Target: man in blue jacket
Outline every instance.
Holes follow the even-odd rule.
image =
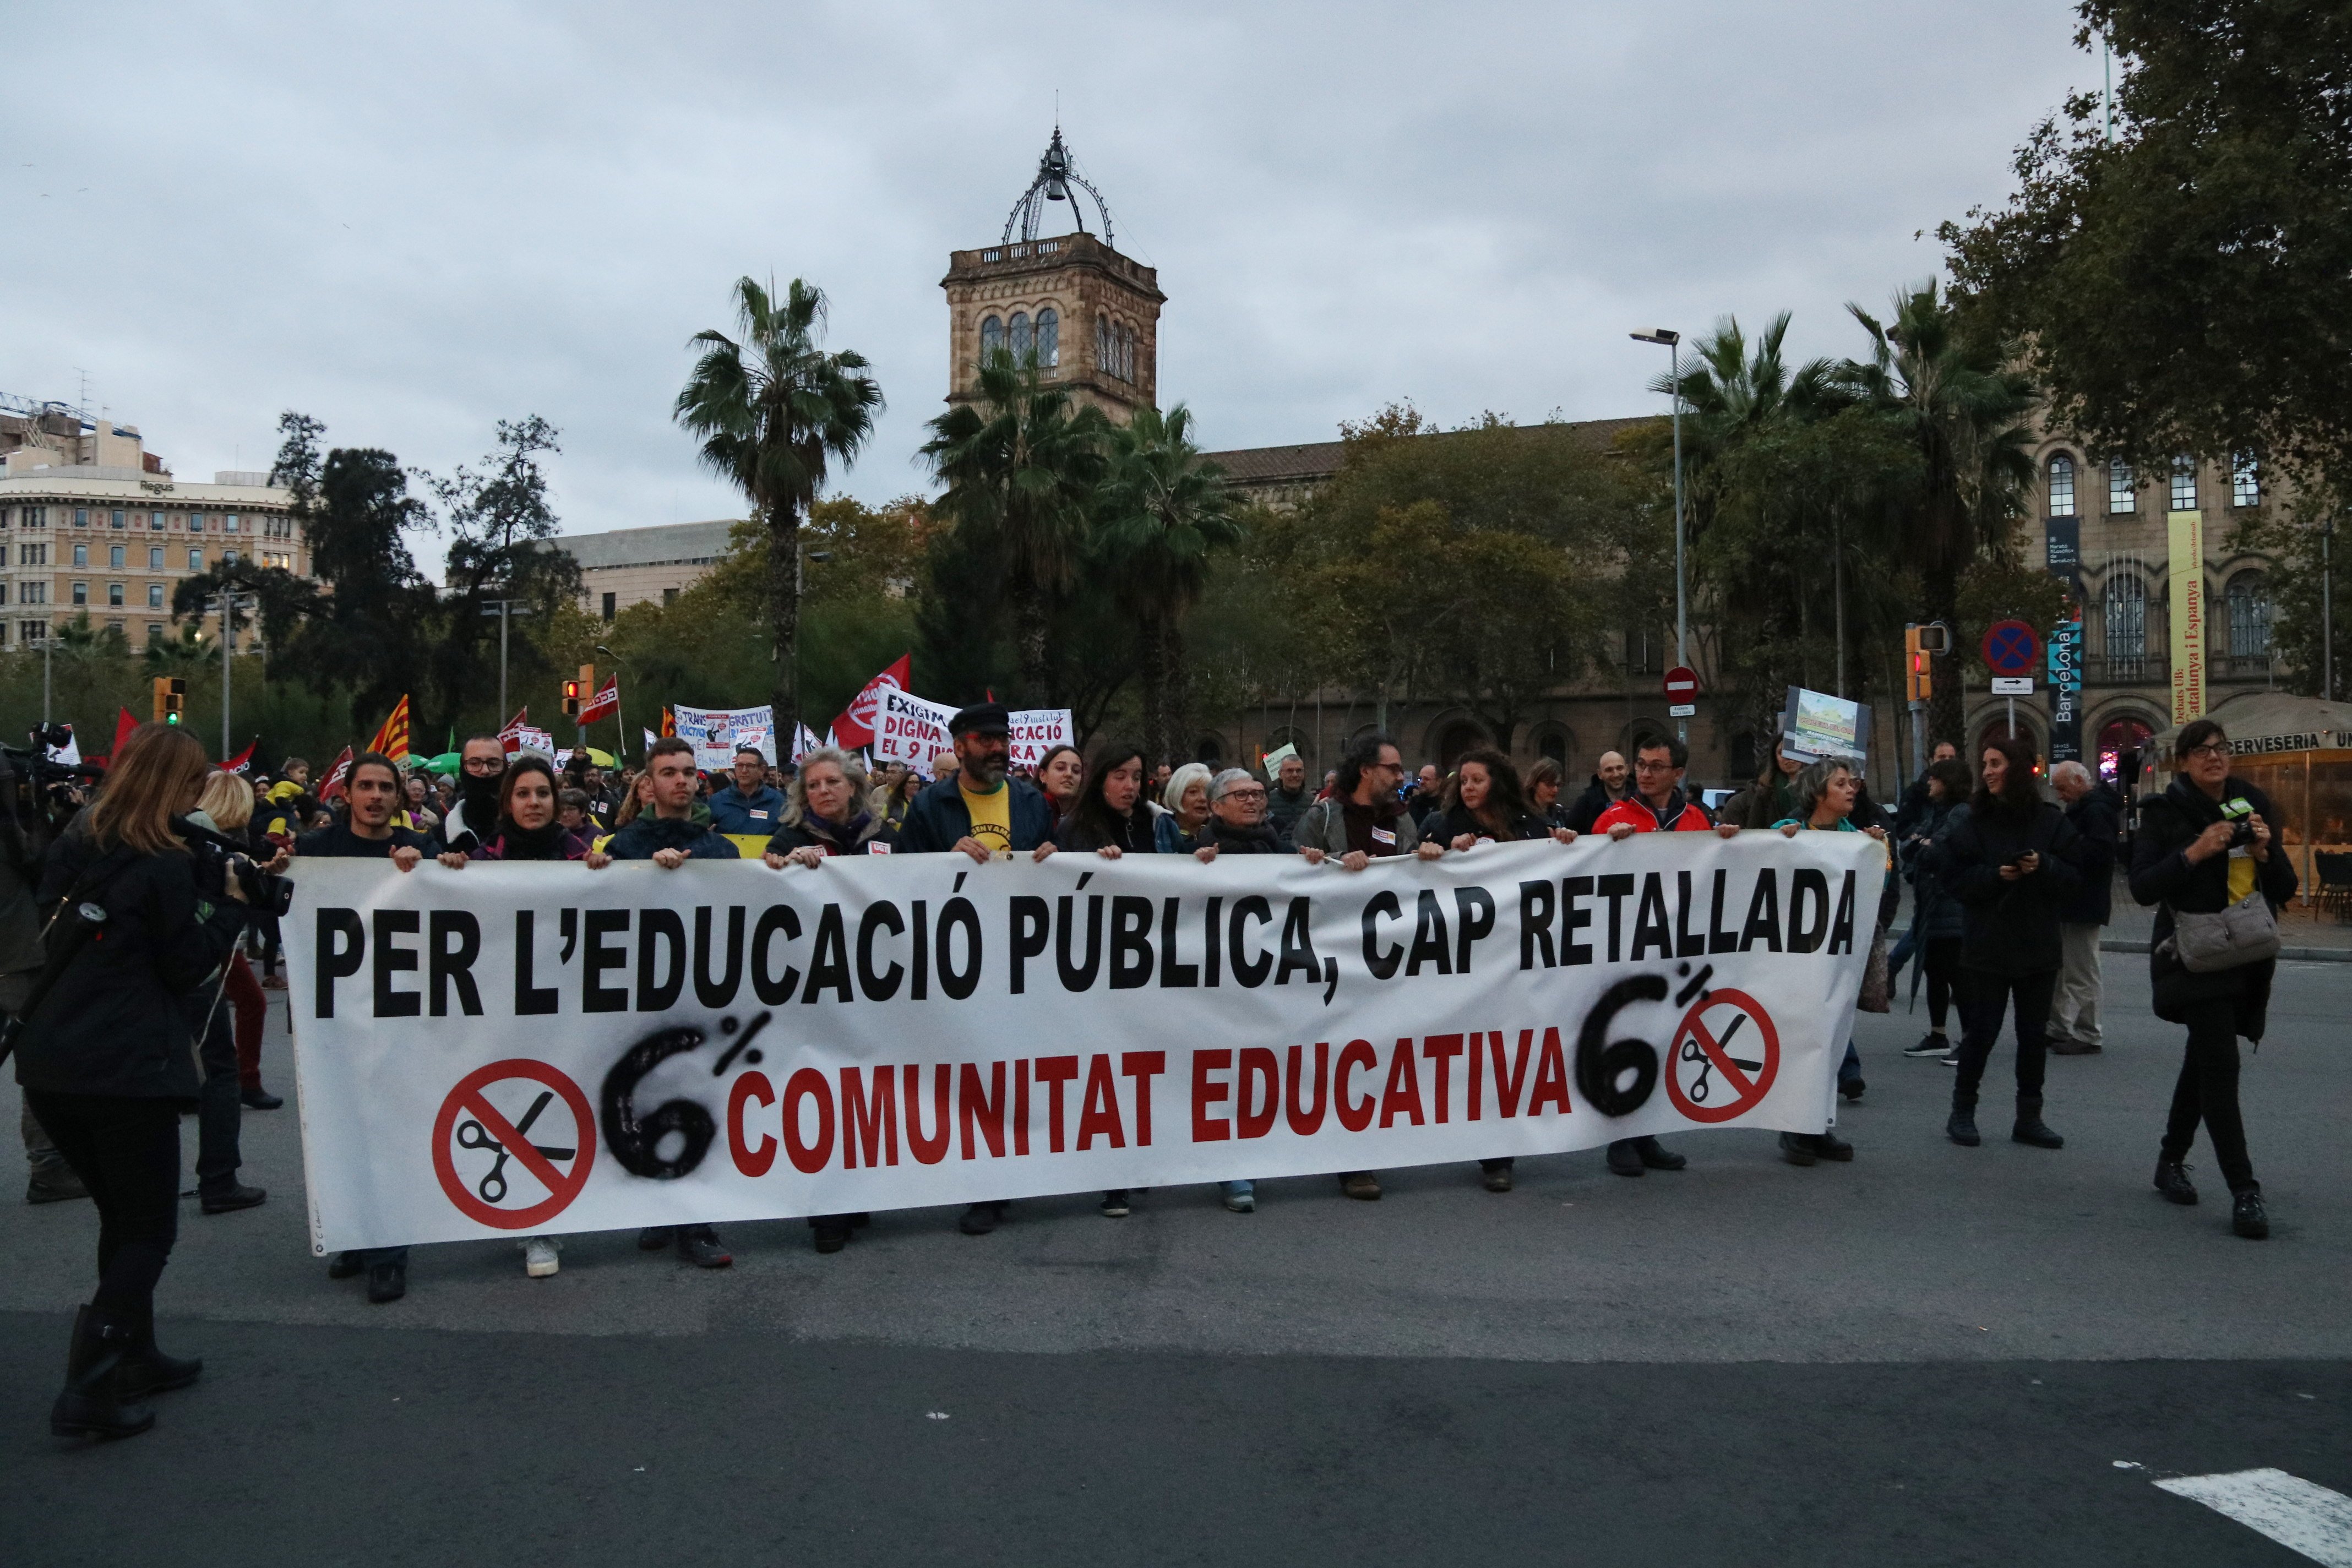
[[[1009,715],[1003,703],[988,702],[961,710],[950,723],[958,768],[954,777],[940,779],[924,789],[910,805],[898,844],[897,853],[958,852],[982,863],[1026,852],[1040,862],[1054,852],[1055,809],[1041,792],[1024,782],[1008,779]]]
[[[740,858],[736,847],[710,826],[692,819],[697,778],[692,744],[680,737],[657,740],[648,751],[646,768],[652,779],[652,810],[635,818],[608,842],[605,851],[615,860],[649,859],[667,869],[695,858]]]
[[[710,795],[708,804],[713,829],[722,834],[757,835],[763,838],[772,834],[782,823],[786,803],[781,792],[764,783],[767,766],[764,755],[754,747],[745,746],[737,748],[732,760],[732,784]]]

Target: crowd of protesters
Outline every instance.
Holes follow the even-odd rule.
[[[961,710],[927,782],[896,763],[872,775],[856,752],[825,747],[782,771],[747,746],[718,779],[701,773],[688,741],[656,741],[635,772],[510,752],[496,735],[468,738],[446,778],[368,752],[319,786],[302,758],[253,781],[209,768],[184,731],[142,725],[121,749],[102,789],[40,855],[14,840],[0,859],[0,1003],[23,1018],[15,1047],[33,1203],[94,1197],[100,1215],[100,1289],[79,1322],[57,1429],[111,1435],[145,1428],[137,1400],[196,1375],[153,1348],[152,1292],[176,1233],[179,1109],[198,1114],[200,1210],[216,1215],[263,1204],[268,1194],[238,1180],[238,1116],[281,1106],[258,1075],[267,990],[284,988],[275,922],[247,906],[234,879],[205,883],[174,836],[183,818],[248,846],[253,865],[281,873],[311,857],[383,858],[404,873],[430,858],[452,870],[524,860],[656,864],[756,856],[776,872],[856,854],[954,854],[978,861],[1056,854],[1291,855],[1352,872],[1388,857],[1435,859],[1496,843],[1654,833],[1858,832],[1885,845],[1886,870],[1862,1006],[1879,1011],[1906,963],[1927,984],[1928,1028],[1905,1054],[1954,1069],[1947,1136],[1975,1147],[1979,1093],[2005,1021],[2014,1037],[2014,1142],[2054,1151],[2064,1140],[2043,1120],[2046,1056],[2103,1049],[2098,931],[2108,918],[2121,799],[2077,763],[2042,773],[2027,742],[1989,739],[1971,765],[1947,743],[1889,811],[1847,761],[1805,759],[1778,742],[1757,776],[1712,812],[1685,787],[1683,743],[1658,736],[1600,755],[1587,787],[1570,796],[1560,763],[1545,758],[1526,768],[1483,746],[1409,776],[1399,747],[1379,734],[1359,739],[1318,782],[1287,748],[1267,771],[1199,763],[1154,767],[1138,746],[1054,747],[1026,769],[1012,768],[1007,710],[992,701]],[[2253,902],[2274,910],[2296,891],[2271,801],[2230,771],[2230,743],[2218,723],[2200,720],[2179,731],[2171,787],[2144,803],[2127,868],[2132,897],[2158,908],[2151,971],[2156,1015],[2188,1032],[2153,1184],[2172,1203],[2197,1202],[2184,1160],[2201,1124],[2230,1190],[2237,1235],[2268,1234],[2237,1103],[2238,1041],[2261,1039],[2273,963],[2192,967],[2174,931]],[[61,907],[96,904],[110,940],[60,962],[42,955],[38,921]],[[369,1300],[393,1301],[407,1289],[405,1247],[336,1255],[331,1278],[365,1277]],[[638,1244],[707,1268],[732,1261],[712,1226],[647,1227]],[[1685,1156],[1644,1136],[1609,1145],[1607,1168],[1628,1178],[1685,1167]],[[1780,1137],[1790,1163],[1853,1161],[1853,1144],[1830,1131]],[[839,1252],[867,1216],[833,1214],[809,1221],[817,1251]],[[557,1273],[559,1243],[539,1236],[521,1243],[529,1275]],[[1009,1203],[971,1204],[959,1227],[977,1237],[1004,1222]],[[1841,1096],[1858,1100],[1867,1089],[1850,1035],[1837,1075]],[[1339,1173],[1348,1198],[1378,1200],[1377,1172]],[[1511,1160],[1480,1162],[1487,1190],[1511,1190]],[[1252,1182],[1223,1183],[1226,1208],[1254,1211]],[[1909,927],[1886,949],[1904,883],[1913,888]],[[1133,1194],[1102,1194],[1105,1216],[1129,1215]]]

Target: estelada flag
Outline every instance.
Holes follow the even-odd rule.
[[[577,721],[583,725],[617,714],[619,704],[618,679],[615,673],[582,710]]]
[[[257,742],[257,737],[245,750],[234,757],[227,759],[221,764],[223,771],[241,775],[248,770]]]
[[[409,698],[404,693],[389,716],[372,739],[367,749],[401,763],[410,752]]]
[[[885,687],[906,690],[910,678],[910,654],[902,654],[899,659],[870,679],[830,728],[840,744],[861,748],[871,745],[874,738],[873,724],[881,699],[880,693]]]
[[[354,755],[353,748],[346,746],[330,770],[319,791],[319,798],[322,801],[333,799],[342,792],[344,783],[351,770]]]

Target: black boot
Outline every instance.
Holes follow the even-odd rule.
[[[143,1406],[121,1403],[117,1391],[117,1373],[133,1342],[133,1329],[122,1319],[85,1305],[77,1313],[66,1385],[52,1406],[51,1422],[53,1436],[111,1439],[141,1434],[153,1426],[152,1411]]]
[[[2045,1149],[2058,1149],[2063,1146],[2063,1139],[2042,1121],[2041,1115],[2042,1099],[2041,1095],[2019,1095],[2017,1102],[2017,1114],[2011,1136],[2014,1142]]]
[[[1972,1097],[1965,1104],[1956,1096],[1947,1125],[1948,1135],[1955,1143],[1969,1147],[1978,1147],[1981,1141],[1974,1119],[1974,1101]]]
[[[2270,1229],[2264,1203],[2258,1187],[2233,1193],[2231,1228],[2238,1237],[2249,1239],[2267,1239]]]
[[[2168,1202],[2186,1206],[2199,1203],[2199,1194],[2186,1173],[2188,1168],[2181,1160],[2161,1151],[2153,1183]]]
[[[203,1371],[202,1358],[184,1359],[165,1355],[155,1345],[152,1305],[129,1321],[133,1341],[125,1352],[115,1382],[119,1398],[136,1401],[158,1393],[183,1389],[195,1382]]]

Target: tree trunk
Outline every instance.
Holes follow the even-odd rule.
[[[1147,620],[1140,629],[1139,667],[1142,730],[1141,743],[1147,754],[1147,773],[1165,761],[1171,761],[1169,743],[1167,671],[1162,634],[1156,621]]]
[[[1191,760],[1184,732],[1188,729],[1190,685],[1184,657],[1184,642],[1181,623],[1172,615],[1160,625],[1160,658],[1162,669],[1166,755],[1177,764]]]
[[[766,590],[772,630],[772,700],[778,763],[789,764],[800,721],[797,647],[800,588],[798,570],[800,521],[797,508],[788,503],[770,509],[767,527],[768,552]]]
[[[1024,586],[1018,594],[1015,604],[1016,638],[1023,691],[1019,694],[1024,704],[1035,707],[1052,700],[1049,650],[1050,614],[1046,595],[1033,586]]]
[[[1946,566],[1937,565],[1926,572],[1923,584],[1927,620],[1943,622],[1950,627],[1955,649],[1950,653],[1933,657],[1930,661],[1932,689],[1928,710],[1928,743],[1931,749],[1937,741],[1949,740],[1965,753],[1968,742],[1965,733],[1965,694],[1961,687],[1962,663],[1958,649],[1959,627],[1957,603],[1957,573]]]

